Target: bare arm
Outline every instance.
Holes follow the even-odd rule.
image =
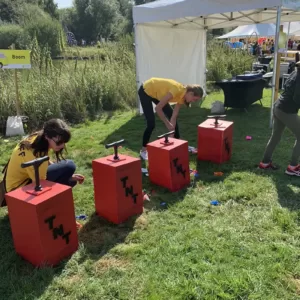
[[[170,121],[171,123],[174,127],[175,128],[177,120],[178,115],[181,107],[182,105],[177,103],[174,108],[172,115],[172,117]]]
[[[174,96],[170,93],[167,93],[166,96],[164,96],[156,106],[155,109],[157,114],[164,123],[169,130],[173,130],[173,126],[171,122],[167,119],[163,112],[163,108],[173,97]]]

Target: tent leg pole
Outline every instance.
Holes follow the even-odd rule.
[[[136,31],[137,24],[134,24],[134,31],[135,51],[136,69],[136,79],[137,91],[136,95],[137,107],[137,113],[140,114],[140,104],[138,92],[140,83],[139,82],[139,76],[138,59],[138,44],[137,33],[137,29]]]
[[[204,87],[206,93],[207,90],[207,29],[205,29],[205,67],[204,82]]]
[[[288,49],[288,44],[290,33],[290,28],[291,22],[289,22],[288,25],[288,31],[286,41],[286,50],[289,50]],[[288,55],[287,51],[286,51],[285,52],[285,57],[287,57],[287,53]]]
[[[277,81],[279,81],[279,75],[277,71],[277,65],[279,64],[280,67],[280,60],[278,51],[279,45],[279,37],[280,29],[281,13],[282,9],[281,6],[278,6],[277,9],[276,29],[275,39],[274,58],[274,64],[272,82],[272,95],[271,100],[270,119],[270,128],[274,127],[273,126],[273,106],[275,99],[278,95],[275,90],[276,88]],[[279,71],[280,73],[280,68]]]

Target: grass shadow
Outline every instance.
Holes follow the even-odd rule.
[[[146,124],[145,120],[143,115],[136,115],[103,139],[100,143],[107,144],[121,139],[125,139],[124,150],[127,150],[136,156],[141,148],[142,141],[142,137]],[[211,115],[210,109],[206,107],[200,107],[196,105],[189,109],[183,108],[179,115],[178,120],[181,135],[181,139],[187,140],[190,146],[197,146],[197,126],[205,120],[206,120],[208,115]],[[162,188],[151,183],[148,177],[143,176],[143,186],[150,196],[150,202],[146,201],[145,204],[145,208],[149,210],[163,210],[171,206],[175,203],[184,199],[188,191],[188,187],[177,193],[171,193],[166,189]],[[245,134],[244,132],[246,129],[245,121],[254,116],[259,115],[259,118],[264,118],[268,123],[268,116],[269,108],[264,107],[259,103],[255,103],[250,106],[246,113],[244,110],[236,109],[228,109],[226,113],[227,115],[227,120],[232,120],[239,129],[241,124],[243,129],[241,134]],[[167,131],[164,125],[156,115],[156,127],[152,135],[150,142],[156,139],[157,136]],[[196,155],[190,155],[190,161],[193,163],[189,165],[196,165]],[[195,186],[195,177],[191,176],[191,187]],[[147,162],[142,161],[142,167],[147,168]],[[153,190],[155,190],[155,195],[151,194]],[[216,180],[214,177],[210,179]],[[120,151],[122,154],[122,149]]]
[[[124,148],[119,150],[120,153],[125,152],[129,153],[129,155],[138,156],[142,143],[142,138],[146,123],[143,115],[137,114],[101,141],[101,144],[108,144],[121,139],[125,139]],[[143,175],[143,187],[144,189],[150,197],[150,201],[145,201],[144,209],[151,210],[164,210],[171,206],[177,202],[183,200],[188,190],[188,186],[180,191],[175,193],[174,192],[170,198],[170,191],[164,188],[151,183],[148,177]],[[151,141],[155,140],[159,134],[167,132],[167,130],[156,115],[156,127],[153,132],[151,139]],[[181,119],[182,123],[182,132],[188,129],[189,126],[195,126],[196,122],[192,125],[190,123],[186,124],[184,115]],[[148,168],[148,165],[146,161],[142,160],[142,168]],[[184,112],[186,115],[187,111]]]
[[[128,149],[132,151],[137,152],[140,150],[141,146],[141,141],[142,135],[141,133],[145,125],[143,116],[139,115],[134,115],[129,121],[125,123],[120,127],[105,138],[105,139],[99,142],[102,144],[107,144],[123,139],[125,140],[124,147],[126,149]],[[121,152],[122,154],[122,150],[118,150]]]
[[[246,114],[242,114],[235,110],[227,110],[227,120],[234,121],[233,146],[233,151],[231,160],[220,165],[209,162],[199,161],[194,157],[196,168],[200,175],[200,180],[205,184],[224,181],[235,172],[251,172],[263,176],[271,178],[277,189],[278,201],[281,206],[292,210],[296,210],[300,209],[299,194],[297,190],[300,186],[299,178],[290,177],[284,174],[285,168],[288,164],[292,149],[295,139],[292,133],[287,130],[283,134],[281,142],[275,151],[273,157],[276,163],[282,166],[278,171],[263,171],[258,169],[258,165],[262,158],[266,146],[271,134],[271,128],[269,127],[270,113],[270,108],[257,105],[252,105]],[[214,172],[221,172],[225,174],[221,177],[214,176]],[[246,136],[251,136],[252,140],[246,140]]]
[[[139,217],[139,215],[133,216],[126,221],[120,224],[114,224],[101,217],[100,218],[95,212],[84,225],[80,230],[78,234],[79,242],[83,245],[85,249],[84,253],[79,260],[81,263],[87,259],[98,260],[107,253],[114,247],[118,244],[124,243],[128,235],[132,232]]]
[[[148,211],[162,211],[167,209],[171,207],[178,202],[183,201],[185,197],[188,192],[189,187],[192,186],[193,182],[191,179],[191,185],[177,192],[172,193],[167,189],[161,187],[151,183],[149,179],[146,182],[146,179],[143,185],[147,194],[149,197],[149,201],[145,200],[144,203],[144,208]]]
[[[60,276],[64,269],[70,258],[65,259],[57,267],[49,267],[37,268],[32,265],[20,257],[15,251],[11,232],[9,219],[7,215],[0,219],[0,296],[1,299],[14,299],[18,300],[27,299],[37,299],[41,296],[52,282],[55,277]]]

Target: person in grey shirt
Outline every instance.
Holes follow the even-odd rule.
[[[266,147],[263,158],[259,165],[259,169],[270,170],[276,170],[279,168],[272,163],[272,156],[276,147],[279,143],[284,130],[286,127],[291,130],[296,137],[296,141],[294,145],[290,162],[285,172],[287,174],[293,176],[300,176],[300,165],[297,163],[300,156],[300,117],[297,115],[300,108],[300,61],[296,65],[296,69],[288,78],[284,86],[284,90],[277,101],[274,102],[273,119],[273,128],[271,137]]]

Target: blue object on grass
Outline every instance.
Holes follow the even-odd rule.
[[[216,200],[214,200],[210,202],[210,204],[215,206],[219,205],[219,202]]]
[[[86,220],[87,216],[82,214],[77,216],[76,215],[76,219],[82,220]]]

